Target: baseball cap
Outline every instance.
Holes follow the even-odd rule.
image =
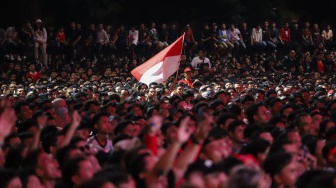
[[[34,22],[37,23],[42,23],[42,20],[40,19],[38,19]]]

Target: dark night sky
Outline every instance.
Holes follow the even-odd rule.
[[[304,21],[308,20],[312,22],[317,22],[321,24],[335,23],[336,19],[333,15],[334,10],[336,10],[336,2],[331,0],[318,0],[319,4],[310,0],[229,0],[197,0],[193,1],[181,0],[160,1],[148,0],[138,1],[140,0],[3,0],[0,10],[0,27],[4,27],[15,24],[19,25],[23,23],[27,20],[34,20],[39,17],[48,25],[53,25],[58,26],[63,25],[67,25],[72,21],[76,21],[85,24],[101,22],[116,25],[122,23],[127,24],[136,24],[142,22],[149,23],[150,21],[161,22],[176,22],[181,24],[190,23],[196,27],[206,22],[208,23],[217,22],[239,23],[246,20],[250,25],[267,20],[274,20],[280,23],[285,21],[289,21],[294,18]]]

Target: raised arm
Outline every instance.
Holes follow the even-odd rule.
[[[66,133],[64,138],[61,143],[57,146],[57,150],[58,149],[62,148],[69,144],[73,136],[81,121],[81,117],[79,113],[77,112],[79,111],[74,111],[72,119],[72,122],[69,128]]]
[[[37,149],[38,149],[39,144],[40,140],[40,134],[43,128],[46,124],[48,117],[49,116],[44,115],[37,118],[37,120],[38,128],[34,135],[34,138],[33,143],[31,147],[30,149],[29,147],[29,151],[33,151]]]
[[[162,171],[164,176],[168,175],[169,170],[171,170],[175,159],[180,148],[182,144],[188,140],[191,134],[191,133],[188,129],[188,122],[190,119],[189,117],[185,117],[181,122],[177,131],[177,140],[170,145],[166,151],[160,158],[159,160],[154,167],[154,169],[150,172],[146,178],[147,180],[147,185],[149,186],[153,184],[157,179],[157,174],[161,171]]]

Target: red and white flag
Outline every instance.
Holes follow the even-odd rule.
[[[132,70],[131,73],[137,80],[148,85],[153,82],[161,83],[166,80],[172,75],[179,69],[179,62],[181,57],[184,35],[183,35],[173,43],[169,46],[160,52],[144,63]]]

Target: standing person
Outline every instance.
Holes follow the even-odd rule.
[[[136,30],[135,26],[132,26],[130,31],[129,32],[130,53],[130,59],[133,60],[134,58],[134,54],[135,54],[134,50],[138,42],[139,34],[138,30]]]
[[[96,49],[96,53],[97,57],[104,56],[106,51],[107,45],[109,43],[109,39],[107,34],[103,27],[103,24],[99,23],[101,24],[98,24],[97,37]]]
[[[34,34],[34,43],[35,41],[34,48],[34,55],[36,60],[38,61],[39,59],[39,48],[40,48],[42,55],[42,61],[45,66],[48,67],[47,62],[47,54],[46,50],[47,46],[47,32],[45,28],[43,26],[41,19],[37,19],[35,23]]]

